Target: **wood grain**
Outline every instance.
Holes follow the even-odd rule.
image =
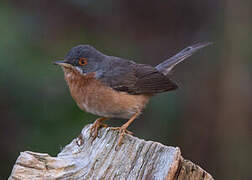
[[[21,152],[14,166],[11,174],[9,178],[11,180],[26,180],[30,179],[37,180],[45,180],[58,179],[62,180],[71,179],[102,179],[106,180],[111,179],[126,179],[133,180],[137,179],[156,180],[161,180],[165,179],[170,180],[177,179],[182,180],[193,179],[208,180],[213,179],[211,175],[198,166],[189,161],[183,159],[179,148],[175,147],[165,146],[157,142],[147,141],[128,135],[125,136],[123,143],[120,147],[117,146],[118,136],[118,131],[111,130],[110,128],[104,128],[99,131],[99,137],[93,140],[93,138],[89,136],[90,125],[86,125],[83,129],[80,135],[64,148],[55,158],[45,153],[38,153],[29,151]]]

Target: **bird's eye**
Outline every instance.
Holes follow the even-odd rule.
[[[87,58],[79,58],[78,64],[81,66],[83,66],[87,64]]]

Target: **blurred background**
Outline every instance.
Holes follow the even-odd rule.
[[[41,152],[47,152],[54,157],[67,144],[80,133],[83,126],[94,121],[97,117],[80,111],[71,97],[63,77],[63,71],[58,67],[54,66],[51,62],[64,57],[71,47],[80,44],[90,44],[106,54],[131,59],[141,63],[155,65],[176,53],[187,46],[197,42],[210,41],[215,44],[200,51],[187,60],[176,67],[173,77],[179,84],[180,89],[167,93],[159,94],[152,99],[141,117],[132,124],[129,129],[133,131],[137,137],[160,142],[167,145],[180,147],[184,158],[188,159],[199,165],[217,179],[252,179],[251,155],[252,149],[252,60],[252,0],[239,1],[233,0],[195,0],[191,1],[183,0],[132,1],[122,0],[108,0],[104,1],[92,0],[25,0],[21,1],[15,0],[2,1],[0,3],[0,141],[0,173],[1,179],[6,179],[9,175],[19,152],[27,150]],[[126,121],[115,119],[107,122],[112,126],[120,126]]]

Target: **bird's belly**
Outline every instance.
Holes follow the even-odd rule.
[[[94,98],[96,99],[92,99],[93,94],[92,96],[91,94],[89,99],[88,97],[88,100],[83,101],[79,106],[81,109],[87,112],[97,115],[105,117],[111,117],[125,118],[125,119],[129,118],[138,112],[141,112],[148,100],[145,100],[148,98],[138,95],[138,97],[122,97],[128,95],[122,95],[121,93],[120,97],[112,97],[105,100],[107,98],[103,96],[109,96],[108,94],[104,95],[104,93],[102,98],[101,96],[103,95],[99,95]]]
[[[140,113],[145,106],[151,96],[152,95],[131,95],[125,92],[120,92],[113,89],[102,84],[96,80],[92,80],[77,89],[74,88],[70,89],[72,96],[75,100],[80,109],[93,114],[101,116],[111,118],[109,117],[125,118],[125,119],[129,118],[139,111]]]
[[[87,93],[86,96],[79,106],[81,109],[93,114],[105,117],[110,117],[125,118],[125,119],[129,118],[138,112],[141,112],[143,108],[144,108],[149,99],[150,98],[146,95],[130,95],[124,92],[118,92],[110,88],[106,87],[102,87],[98,88],[93,91],[88,91],[91,93]]]

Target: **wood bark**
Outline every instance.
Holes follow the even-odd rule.
[[[126,179],[133,180],[137,179],[156,180],[171,180],[175,179],[182,180],[197,180],[209,180],[213,179],[211,175],[198,166],[187,160],[183,159],[179,148],[175,147],[165,146],[157,142],[143,140],[130,135],[126,135],[121,146],[117,146],[118,136],[118,131],[112,130],[109,128],[104,128],[100,129],[98,137],[94,139],[89,135],[90,125],[86,125],[83,129],[80,135],[64,148],[56,157],[52,157],[46,153],[38,153],[29,151],[21,152],[14,166],[11,174],[8,180],[45,180],[58,179],[62,180],[69,179],[102,179],[106,180],[111,179]]]

